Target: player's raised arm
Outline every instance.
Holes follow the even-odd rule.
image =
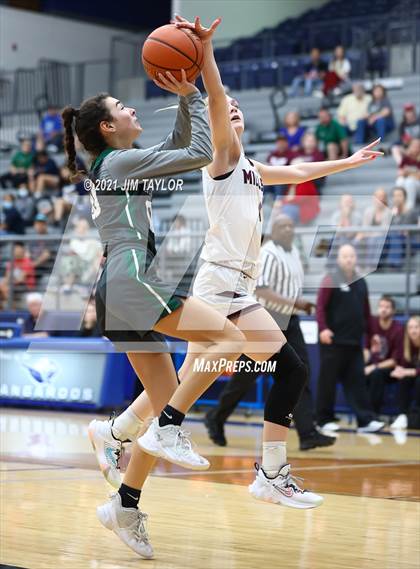
[[[204,62],[202,70],[202,75],[204,86],[208,96],[210,122],[213,147],[215,155],[221,152],[236,151],[239,157],[240,151],[240,143],[231,124],[229,106],[225,91],[215,59],[213,50],[212,39],[214,33],[221,20],[220,18],[216,19],[209,28],[202,27],[199,17],[195,18],[194,25],[180,16],[175,16],[175,24],[179,27],[184,27],[190,29],[199,36],[203,44],[204,52]]]
[[[181,70],[182,80],[178,81],[170,72],[159,75],[159,79],[154,83],[167,90],[184,98],[188,107],[188,115],[191,126],[190,141],[189,146],[172,149],[166,149],[164,144],[161,148],[154,147],[143,149],[126,149],[114,152],[108,159],[108,164],[114,178],[120,181],[132,178],[151,178],[172,175],[198,169],[210,163],[212,159],[212,150],[206,108],[200,92],[195,86],[187,81],[185,71]]]
[[[358,167],[377,158],[379,156],[383,156],[382,152],[372,150],[380,141],[380,137],[378,139],[356,152],[351,156],[345,159],[307,163],[301,163],[296,165],[286,166],[272,166],[254,161],[261,176],[264,185],[289,184],[301,183],[344,171]]]

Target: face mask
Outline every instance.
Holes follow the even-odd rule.
[[[3,208],[6,209],[11,209],[13,205],[12,202],[4,201],[3,204]]]
[[[18,191],[18,196],[22,198],[23,198],[27,197],[29,192],[28,191],[26,188],[20,188]]]

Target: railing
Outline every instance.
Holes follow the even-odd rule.
[[[25,69],[18,69],[12,72],[0,71],[0,115],[2,120],[0,135],[0,144],[16,145],[18,135],[31,136],[37,132],[42,112],[51,104],[60,108],[70,104],[78,106],[84,98],[95,94],[100,91],[110,91],[112,82],[112,59],[99,59],[84,62],[72,63],[66,63],[48,60],[41,60],[37,68]]]
[[[367,276],[370,283],[370,292],[377,295],[387,293],[399,297],[404,303],[403,311],[407,316],[411,311],[420,312],[419,297],[420,269],[420,226],[391,226],[386,232],[377,227],[358,227],[339,228],[325,225],[316,227],[297,227],[295,231],[305,258],[305,292],[316,294],[323,274],[335,265],[338,248],[344,243],[353,243],[358,251],[360,275]],[[35,289],[49,295],[50,308],[56,310],[77,310],[85,305],[95,287],[102,253],[96,233],[92,232],[89,236],[80,237],[74,234],[36,236],[32,235],[14,236],[0,236],[0,280],[4,278],[7,263],[13,262],[13,244],[18,241],[27,244],[40,241],[56,246],[57,252],[51,258],[48,272],[45,279],[36,283]],[[187,286],[192,282],[205,233],[203,228],[180,232],[173,229],[167,232],[157,234],[159,270],[162,277],[166,282],[181,282],[184,278]],[[25,293],[31,291],[26,287],[16,287],[13,278],[13,272],[9,270],[8,295],[3,304],[3,308],[12,309],[23,307]],[[73,239],[91,239],[92,260],[88,262],[78,257],[77,250],[70,245]],[[366,239],[364,244],[355,242],[355,235],[361,233],[368,237],[376,237],[376,242]]]

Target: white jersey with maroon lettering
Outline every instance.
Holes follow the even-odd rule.
[[[200,298],[226,317],[239,313],[243,314],[260,306],[254,295],[255,286],[259,271],[259,255],[261,247],[262,223],[262,201],[263,197],[261,177],[252,162],[242,154],[233,172],[221,179],[212,179],[207,171],[203,168],[203,187],[210,228],[206,233],[205,244],[201,256],[205,261],[201,266],[194,282],[193,295]]]
[[[223,179],[213,179],[204,167],[202,171],[204,196],[210,226],[206,234],[204,247],[200,257],[206,261],[241,271],[253,279],[257,278],[259,274],[259,255],[261,247],[263,186],[261,178],[254,164],[242,152],[238,162],[232,173]]]

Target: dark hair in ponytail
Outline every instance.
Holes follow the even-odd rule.
[[[102,93],[85,100],[81,105],[80,109],[76,109],[70,106],[65,107],[62,113],[63,122],[65,131],[64,142],[64,146],[67,157],[67,165],[70,171],[72,178],[84,174],[76,169],[76,153],[73,126],[77,136],[86,150],[95,158],[99,154],[108,146],[99,129],[100,121],[112,121],[112,116],[105,103],[106,98],[110,96],[106,93]]]

